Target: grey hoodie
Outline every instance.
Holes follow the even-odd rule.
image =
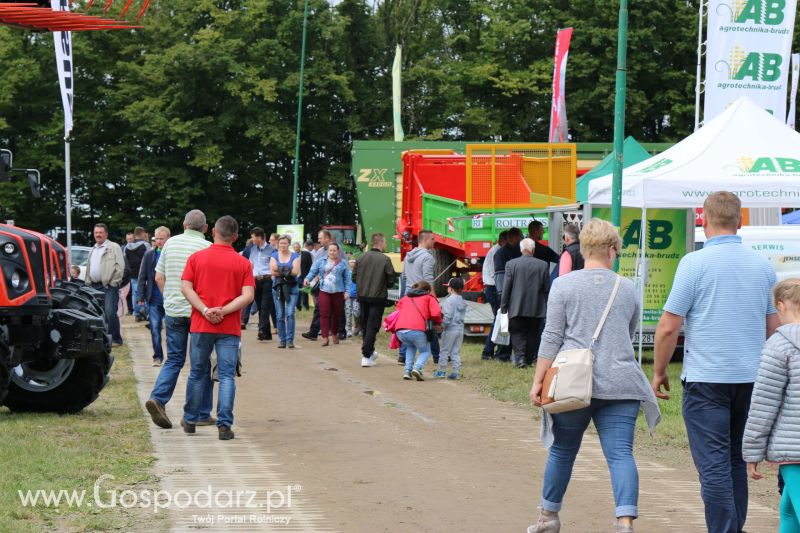
[[[744,434],[742,455],[746,462],[760,462],[764,460],[781,463],[790,462],[800,462],[800,324],[787,324],[782,326],[768,339],[762,352],[759,368],[752,395],[749,414]]]
[[[443,316],[443,320],[442,324],[445,329],[463,329],[465,316],[467,308],[467,304],[460,294],[450,294],[444,301],[442,306]]]
[[[435,261],[433,255],[429,250],[417,247],[408,252],[404,260],[403,269],[403,276],[406,281],[406,287],[409,288],[418,281],[426,281],[432,285],[434,281],[434,267]]]

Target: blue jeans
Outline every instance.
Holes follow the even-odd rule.
[[[440,353],[439,337],[437,332],[434,336],[432,341],[430,341],[430,347],[429,351],[435,356],[438,357]],[[399,349],[399,356],[404,359],[405,359],[408,348],[403,342]],[[412,360],[415,353],[412,350]]]
[[[104,313],[108,328],[108,332],[111,336],[114,343],[123,344],[121,333],[119,318],[117,314],[119,302],[119,287],[105,287],[100,283],[93,283],[91,287],[104,293]]]
[[[165,312],[162,304],[148,304],[148,314],[152,341],[154,352],[153,358],[161,360],[164,358],[161,333],[163,324],[164,314]]]
[[[172,397],[181,369],[185,366],[190,325],[190,317],[173,317],[165,316],[167,352],[167,358],[162,367],[150,396],[150,398],[166,405]],[[202,414],[203,419],[209,418],[213,404],[213,383],[211,379],[210,363],[205,373],[207,377],[205,381],[206,390],[204,394]]]
[[[578,453],[584,433],[592,419],[597,430],[610,473],[615,503],[615,517],[638,517],[638,505],[639,477],[632,451],[636,419],[640,408],[640,400],[608,400],[592,399],[590,406],[583,409],[553,415],[554,442],[548,453],[544,475],[544,483],[541,505],[546,511],[557,512],[561,510],[563,498],[570,480],[575,459]]]
[[[295,286],[290,294],[290,298],[282,302],[279,298],[276,290],[272,291],[274,307],[276,312],[277,326],[280,343],[293,343],[295,332],[295,308],[299,293]]]
[[[704,502],[706,523],[709,533],[740,533],[746,520],[748,501],[748,483],[745,463],[742,457],[742,442],[753,387],[753,383],[731,384],[722,384],[698,382],[684,382],[682,410],[691,453],[700,478],[702,498]]]
[[[132,311],[135,316],[141,315],[144,310],[144,306],[143,306],[138,303],[137,292],[138,283],[138,279],[132,277],[130,281],[131,288],[130,289],[130,293],[132,296],[132,301],[133,307]]]
[[[206,382],[209,378],[210,357],[212,350],[216,349],[217,359],[217,371],[219,382],[217,410],[217,426],[226,426],[231,429],[233,422],[233,409],[236,389],[235,380],[235,373],[238,357],[240,337],[235,335],[204,333],[192,333],[190,359],[191,369],[187,386],[186,402],[184,408],[184,419],[189,423],[195,423],[209,417],[203,413],[205,396],[207,389]]]
[[[397,333],[399,339],[406,348],[405,353],[405,371],[410,373],[412,369],[421,370],[424,366],[431,354],[431,344],[428,340],[424,331],[414,330],[400,330]],[[418,350],[419,354],[415,362],[415,355]]]
[[[484,293],[485,303],[490,304],[494,318],[496,316],[499,305],[498,293],[495,285],[484,285]],[[489,334],[486,338],[482,352],[482,358],[493,358],[494,356],[495,344],[491,341],[494,324],[494,320],[493,319],[490,329]]]

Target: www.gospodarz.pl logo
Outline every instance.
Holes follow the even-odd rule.
[[[229,510],[233,511],[248,510],[269,514],[279,510],[285,512],[293,507],[293,497],[303,489],[301,485],[289,485],[280,489],[259,491],[253,490],[216,490],[211,485],[196,491],[179,490],[174,492],[162,490],[143,489],[137,490],[128,489],[122,490],[102,486],[104,482],[115,480],[114,476],[106,474],[101,476],[96,480],[90,493],[86,489],[58,490],[17,490],[22,507],[77,508],[90,507],[104,509],[119,507],[152,509],[153,513],[172,508],[187,509]]]

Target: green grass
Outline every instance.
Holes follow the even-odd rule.
[[[481,392],[501,401],[511,402],[532,410],[536,417],[540,416],[541,410],[532,406],[529,399],[535,368],[517,369],[513,365],[496,361],[482,361],[481,354],[484,339],[465,338],[462,350],[462,365],[463,381]],[[680,381],[681,363],[672,363],[668,371],[671,388],[671,398],[667,401],[658,400],[661,411],[661,421],[656,428],[652,439],[637,438],[637,445],[652,447],[664,445],[676,448],[687,448],[688,444],[681,414],[681,386]],[[389,335],[381,331],[378,338],[379,350],[387,354],[391,352],[388,348]],[[645,358],[643,368],[649,380],[652,378],[652,363]],[[642,414],[638,421],[638,430],[643,435],[647,435],[647,427]],[[652,355],[645,353],[646,358]]]
[[[155,490],[157,482],[149,470],[154,460],[147,424],[139,404],[129,350],[125,346],[114,350],[115,360],[110,381],[97,400],[82,412],[74,415],[36,414],[14,414],[0,407],[0,530],[16,532],[65,531],[156,531],[168,528],[165,511],[154,514],[151,509],[123,508],[100,509],[94,506],[68,507],[63,504],[58,508],[44,506],[22,507],[17,490],[86,490],[86,501],[93,502],[93,487],[98,477],[107,473],[116,479],[102,482],[103,503],[108,501],[106,490]]]

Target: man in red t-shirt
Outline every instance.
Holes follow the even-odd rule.
[[[220,441],[234,439],[232,428],[235,391],[235,372],[238,359],[241,331],[241,310],[253,302],[255,285],[251,263],[236,252],[231,245],[238,236],[238,224],[232,216],[222,216],[216,223],[212,231],[214,244],[206,249],[195,253],[189,257],[182,275],[182,293],[192,306],[190,353],[191,369],[187,385],[186,401],[181,425],[186,433],[195,434],[195,424],[202,419],[201,412],[205,378],[212,350],[217,349],[217,370],[219,381],[217,409],[217,423]]]

